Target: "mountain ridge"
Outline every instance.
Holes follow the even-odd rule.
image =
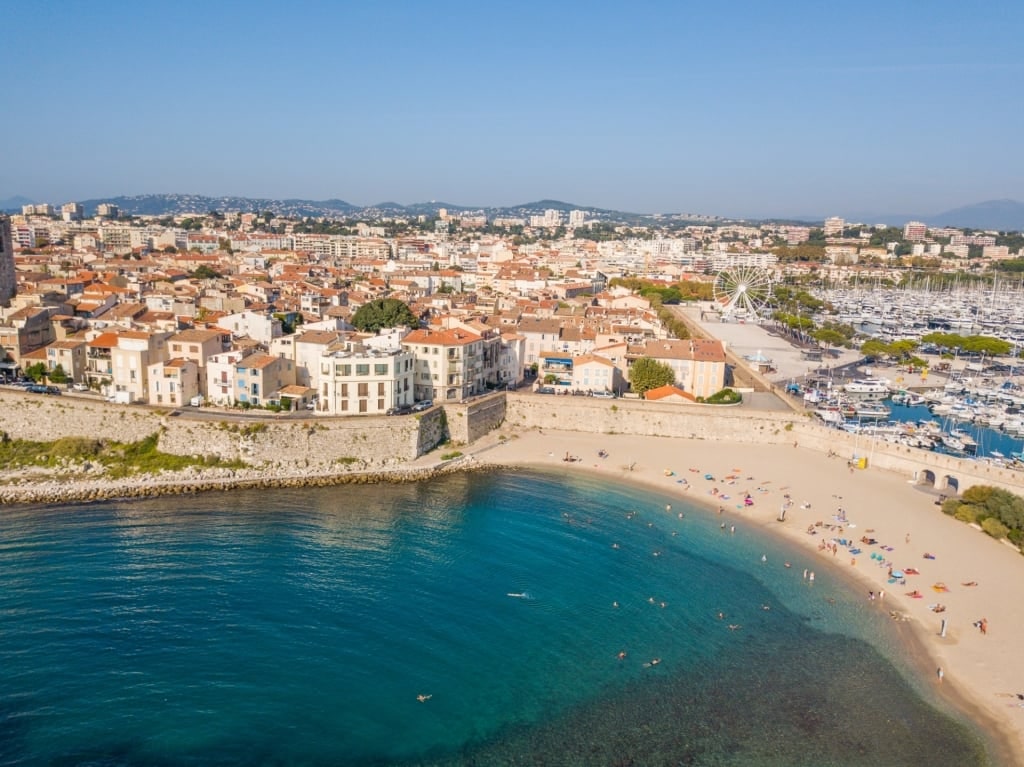
[[[172,193],[160,193],[88,199],[81,201],[87,215],[93,214],[100,203],[111,203],[118,206],[124,214],[155,216],[205,214],[211,211],[266,212],[289,217],[334,218],[373,218],[385,216],[436,216],[441,209],[461,213],[474,212],[490,216],[525,217],[551,209],[560,211],[583,210],[592,218],[640,224],[662,219],[690,220],[692,214],[658,214],[636,213],[583,205],[552,199],[544,199],[508,206],[474,206],[438,201],[405,204],[389,201],[367,206],[359,206],[338,198],[311,200],[299,198],[259,198]],[[1010,199],[994,199],[955,208],[934,215],[874,214],[847,216],[848,220],[899,225],[911,220],[919,220],[930,225],[1003,231],[1024,231],[1024,203]],[[693,220],[765,222],[796,221],[812,226],[820,225],[825,217],[801,216],[732,217],[724,216],[694,216]],[[0,211],[20,212],[21,206],[34,201],[21,195],[0,200]]]

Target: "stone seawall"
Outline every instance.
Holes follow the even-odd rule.
[[[507,397],[506,427],[513,429],[545,428],[608,434],[626,434],[694,439],[712,439],[745,443],[782,444],[793,439],[786,431],[793,428],[798,418],[788,413],[751,412],[740,408],[695,405],[684,406],[630,399],[611,400],[599,398],[509,393]]]
[[[965,460],[828,429],[802,414],[751,411],[744,408],[673,405],[635,400],[497,393],[466,403],[445,404],[424,413],[399,417],[297,418],[281,416],[243,417],[227,413],[220,419],[204,408],[201,420],[187,408],[175,417],[168,409],[115,405],[84,398],[45,396],[2,390],[0,394],[0,429],[11,438],[48,441],[67,435],[134,442],[159,431],[161,451],[178,455],[217,456],[226,460],[240,460],[262,474],[247,483],[289,476],[297,482],[379,471],[391,472],[428,453],[450,438],[454,444],[470,445],[497,428],[509,436],[526,429],[548,429],[600,434],[627,434],[770,445],[792,450],[794,446],[837,454],[837,460],[866,459],[868,467],[894,471],[911,480],[952,494],[978,484],[993,485],[1024,495],[1024,473],[981,461]]]
[[[898,472],[911,481],[954,494],[976,485],[993,485],[1024,495],[1024,472],[1014,470],[980,461],[964,459],[877,440],[825,427],[803,414],[748,411],[741,408],[669,405],[639,400],[604,400],[590,398],[509,394],[505,425],[508,430],[545,428],[605,434],[625,434],[775,445],[780,449],[792,449],[794,445],[836,455],[838,460],[866,459],[868,467]]]
[[[0,390],[0,429],[12,438],[36,441],[51,441],[65,436],[88,437],[129,442],[139,440],[158,431],[163,417],[169,411],[114,405],[94,399],[33,394],[10,389]]]
[[[505,393],[494,393],[467,403],[453,404],[445,404],[448,432],[453,443],[464,445],[471,444],[501,426],[505,422],[507,401]]]
[[[209,410],[194,412],[111,404],[84,398],[35,395],[0,390],[0,429],[12,438],[47,442],[67,435],[128,442],[136,441],[159,432],[159,450],[176,455],[217,456],[226,460],[241,460],[250,465],[271,468],[323,470],[335,467],[367,470],[400,466],[427,453],[447,439],[446,417],[441,407],[422,414],[396,417],[294,418],[269,414],[265,417],[224,413],[221,420]]]

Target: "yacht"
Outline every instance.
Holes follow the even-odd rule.
[[[862,419],[879,420],[888,419],[891,414],[891,410],[881,403],[867,402],[855,404],[855,414],[857,418]]]
[[[876,395],[884,396],[888,394],[890,389],[887,381],[871,379],[856,379],[844,385],[844,391],[849,394]]]

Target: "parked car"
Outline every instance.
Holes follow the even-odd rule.
[[[90,390],[89,386],[86,384],[81,382],[77,382],[72,385],[72,390],[80,392],[86,392]]]
[[[33,383],[26,387],[26,390],[31,393],[47,394],[52,395],[60,395],[61,393],[60,389],[55,386],[49,386],[42,384]]]
[[[556,392],[555,388],[550,386],[542,386],[537,389],[537,394],[555,394]]]
[[[390,408],[386,411],[386,415],[390,416],[403,415],[413,412],[413,407],[408,405],[403,405]]]
[[[421,412],[431,408],[434,404],[432,400],[423,400],[425,401],[418,402],[413,405],[411,409],[412,412]]]
[[[608,391],[594,391],[592,394],[593,397],[602,398],[615,398],[615,393]]]

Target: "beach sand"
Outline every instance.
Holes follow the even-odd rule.
[[[1015,694],[1024,692],[1024,664],[1018,656],[1020,636],[1024,636],[1024,601],[1015,596],[1024,561],[1017,551],[940,512],[934,497],[896,474],[875,469],[850,470],[845,460],[793,446],[779,447],[621,435],[599,435],[543,429],[503,439],[493,433],[467,450],[478,464],[545,468],[562,472],[592,472],[619,482],[639,483],[716,509],[722,505],[739,532],[781,535],[807,548],[810,556],[819,560],[818,578],[830,573],[858,580],[866,600],[873,591],[878,609],[899,614],[909,655],[936,695],[958,708],[990,735],[1000,764],[1024,764],[1024,708]],[[819,548],[824,541],[875,538],[877,545],[860,544],[857,556],[841,545],[835,555]],[[906,584],[890,583],[887,560],[896,571],[914,568],[921,574],[905,576]],[[787,493],[791,499],[783,523],[777,520]],[[742,506],[745,492],[750,492],[755,505]],[[939,603],[947,608],[939,615],[928,607]],[[987,634],[973,624],[986,618]],[[845,526],[836,518],[841,507],[845,512]],[[943,618],[947,623],[946,637],[939,636]],[[934,584],[945,584],[949,591],[935,591]],[[581,458],[575,462],[563,461],[566,454]],[[907,596],[917,589],[923,598]]]

